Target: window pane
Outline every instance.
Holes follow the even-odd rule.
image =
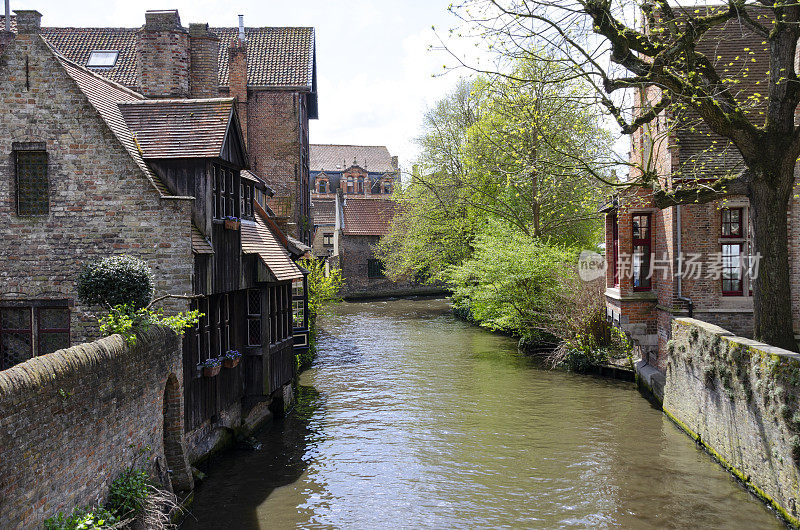
[[[261,323],[260,319],[248,319],[248,345],[253,346],[257,346],[262,344],[261,336]]]
[[[634,247],[632,264],[633,272],[633,284],[634,288],[646,289],[650,287],[650,280],[649,276],[650,272],[650,255],[649,246],[640,245]]]
[[[70,316],[68,308],[43,308],[39,310],[39,329],[68,329],[69,327]]]
[[[248,315],[261,315],[261,300],[260,291],[257,289],[248,289]]]
[[[112,67],[115,65],[118,55],[118,51],[92,51],[86,64],[86,66],[93,67]]]
[[[61,349],[69,348],[69,333],[41,333],[39,336],[39,354],[43,355],[51,353]]]
[[[47,175],[47,156],[45,151],[15,151],[16,156],[17,210],[19,216],[47,215],[49,206],[49,195]]]
[[[29,333],[0,333],[0,369],[7,369],[32,357],[32,347],[31,338]]]
[[[31,330],[31,312],[30,308],[0,308],[0,330]]]

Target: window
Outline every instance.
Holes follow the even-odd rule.
[[[347,193],[353,193],[354,189],[354,179],[352,176],[348,177],[347,178],[347,187],[346,189]]]
[[[611,256],[612,278],[613,286],[618,287],[619,285],[619,241],[618,218],[616,212],[609,215],[609,222],[611,225],[612,241],[611,250],[610,248]]]
[[[725,208],[721,210],[721,237],[726,238],[742,238],[742,232],[743,208]]]
[[[93,50],[90,54],[86,64],[87,67],[102,67],[109,68],[115,66],[119,52],[115,50]]]
[[[261,325],[261,291],[258,289],[249,289],[247,292],[248,302],[247,300],[248,312],[247,326],[248,346],[259,346],[262,344]]]
[[[390,180],[386,180],[383,184],[383,190],[384,194],[391,194],[392,192],[392,183]]]
[[[741,262],[742,245],[737,243],[731,244],[722,244],[721,261],[722,294],[725,296],[742,296],[743,292],[743,278]]]
[[[305,328],[305,307],[304,284],[304,280],[294,280],[292,284],[292,302],[293,324],[293,328]]]
[[[319,193],[326,193],[327,182],[324,180],[320,180],[318,183],[318,187]]]
[[[363,194],[364,192],[364,177],[359,176],[357,182],[358,185],[357,190],[358,194]]]
[[[47,173],[47,155],[42,142],[33,144],[17,144],[13,145],[16,181],[16,197],[17,215],[22,216],[34,216],[47,215],[49,211],[49,187]]]
[[[743,296],[745,292],[745,284],[748,280],[745,270],[743,258],[746,251],[750,232],[749,227],[745,221],[745,208],[741,207],[721,209],[721,223],[720,227],[721,249],[720,256],[721,288],[723,296]]]
[[[240,207],[241,217],[252,220],[254,219],[253,207],[254,193],[254,185],[249,182],[241,181],[240,184]]]
[[[384,264],[381,260],[377,259],[369,259],[367,265],[368,271],[368,278],[385,278]]]
[[[239,200],[237,192],[240,188],[236,185],[235,173],[230,169],[219,166],[213,166],[212,171],[212,186],[214,219],[223,219],[226,217],[239,217],[241,210],[237,212],[237,207]]]
[[[29,359],[36,355],[45,355],[60,349],[68,348],[70,344],[70,315],[69,308],[65,306],[51,307],[52,301],[36,301],[0,307],[0,370],[4,370]]]
[[[328,247],[332,247],[333,245],[333,233],[324,233],[323,236],[323,246]]]
[[[38,355],[44,355],[62,349],[69,347],[70,337],[70,316],[68,308],[48,307],[38,307],[37,312],[38,350]]]
[[[633,271],[633,285],[634,291],[646,291],[651,289],[650,268],[651,244],[651,214],[634,214],[632,217],[632,229],[633,257],[632,263]]]

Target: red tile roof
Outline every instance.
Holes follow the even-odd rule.
[[[347,197],[344,202],[343,209],[344,224],[342,232],[346,235],[373,236],[381,236],[388,233],[389,225],[397,210],[397,202],[385,199]]]
[[[247,52],[248,86],[254,86],[312,89],[315,51],[315,30],[310,27],[255,27],[245,29]],[[238,28],[210,28],[210,31],[220,37],[219,60],[219,85],[228,86],[229,44],[238,37]]]
[[[233,113],[234,98],[213,98],[215,99],[151,100],[124,102],[119,104],[124,119],[139,146],[145,159],[154,158],[220,158]]]
[[[291,259],[286,248],[280,244],[278,238],[258,214],[255,222],[241,221],[241,239],[242,251],[246,254],[257,254],[263,263],[278,281],[302,279],[304,275]]]
[[[392,157],[385,146],[367,146],[323,144],[311,144],[310,149],[310,171],[341,171],[353,165],[354,159],[358,166],[370,172],[388,173],[396,170],[392,165]]]
[[[311,209],[314,225],[318,226],[325,225],[335,225],[335,199],[326,199],[316,198],[312,200]]]
[[[312,27],[260,27],[246,29],[248,74],[248,86],[313,89],[314,81],[315,33]],[[91,68],[101,75],[129,87],[136,87],[136,60],[135,49],[137,28],[100,28],[48,27],[41,30],[42,35],[63,55],[79,65],[85,65],[92,50],[119,50],[119,55],[113,68]],[[209,28],[220,37],[219,70],[218,82],[220,86],[228,86],[228,60],[229,44],[238,34],[238,28]]]

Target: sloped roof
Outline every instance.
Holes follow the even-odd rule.
[[[696,47],[697,51],[704,54],[711,62],[721,77],[731,77],[737,79],[736,84],[730,83],[731,94],[749,118],[757,125],[764,122],[758,113],[764,108],[768,91],[769,47],[764,38],[755,33],[751,27],[737,19],[732,19],[712,28],[702,37]],[[739,152],[728,139],[712,132],[695,111],[689,109],[678,118],[684,123],[675,129],[675,139],[677,143],[681,177],[717,178],[731,172],[736,172],[743,169],[743,162]],[[747,10],[757,22],[768,27],[772,9],[750,5]],[[687,7],[675,12],[687,11],[690,16],[698,16],[698,10],[716,10],[722,6],[692,6],[691,10]],[[760,104],[753,104],[755,93],[761,93]]]
[[[245,29],[247,45],[248,85],[279,88],[297,88],[313,90],[314,80],[315,32],[313,27],[261,27]],[[64,56],[79,65],[85,65],[92,50],[119,50],[119,55],[114,68],[91,68],[96,72],[114,81],[129,87],[136,87],[136,33],[139,28],[100,28],[48,27],[41,30],[41,34]],[[211,28],[212,32],[220,37],[219,68],[218,84],[222,86],[228,85],[228,56],[230,43],[238,34],[238,28]]]
[[[343,233],[347,235],[370,236],[381,236],[388,233],[389,224],[397,209],[397,202],[385,199],[347,197],[344,202],[343,209]]]
[[[215,254],[211,244],[194,224],[192,224],[191,235],[191,242],[192,252],[199,254]]]
[[[220,157],[233,112],[234,98],[149,100],[123,102],[119,104],[122,115],[142,152],[144,158],[211,158]]]
[[[319,226],[322,225],[335,225],[335,199],[312,199],[311,207],[312,217],[315,225]]]
[[[114,67],[108,68],[91,68],[91,70],[100,74],[104,77],[128,87],[134,87],[136,83],[135,45],[137,28],[70,28],[42,28],[41,33],[53,47],[68,59],[81,66],[85,66],[92,50],[117,50],[119,54]]]
[[[248,86],[254,86],[312,89],[313,83],[315,33],[313,27],[255,27],[245,29],[247,50]],[[228,27],[209,29],[220,38],[219,57],[219,85],[228,86],[229,46],[233,40],[238,38],[238,28]]]
[[[145,162],[123,117],[118,104],[122,102],[135,102],[143,100],[143,96],[98,75],[63,58],[56,53],[56,56],[70,77],[74,79],[80,89],[86,96],[131,157],[160,194],[165,197],[172,196],[164,184]]]
[[[370,172],[390,173],[396,170],[392,165],[392,157],[385,146],[367,146],[323,144],[311,144],[310,149],[310,171],[341,171],[354,164]]]
[[[278,281],[302,279],[304,275],[291,259],[286,248],[279,243],[278,239],[260,216],[256,215],[256,222],[241,222],[241,241],[242,251],[246,254],[257,254]]]

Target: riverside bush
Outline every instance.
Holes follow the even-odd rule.
[[[111,483],[109,494],[109,498],[106,508],[119,517],[129,517],[142,510],[145,500],[150,492],[149,479],[147,472],[141,469],[130,468],[125,471]]]
[[[108,528],[116,524],[119,520],[115,515],[105,508],[99,507],[94,509],[86,508],[77,508],[67,515],[59,514],[44,521],[44,530],[87,530]]]

